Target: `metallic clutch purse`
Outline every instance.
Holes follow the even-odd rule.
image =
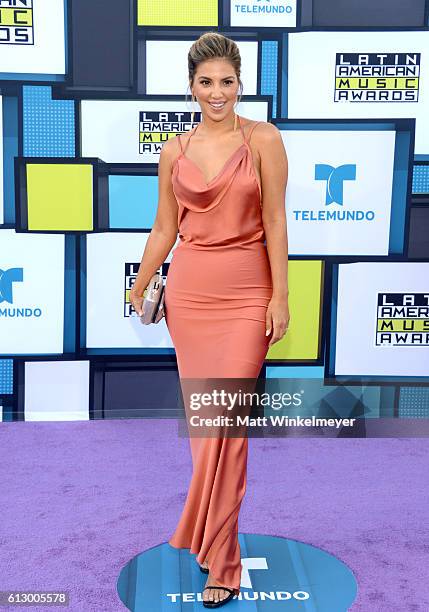
[[[165,287],[162,275],[158,270],[152,277],[146,290],[146,294],[142,304],[142,315],[139,317],[142,324],[147,325],[153,323],[158,323],[165,315],[164,297],[165,291]]]

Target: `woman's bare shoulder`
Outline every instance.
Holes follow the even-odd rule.
[[[161,157],[165,160],[172,164],[178,156],[180,154],[181,150],[179,141],[178,136],[174,136],[173,138],[169,138],[163,145],[161,149]],[[181,138],[182,142],[182,146],[184,146],[184,136],[182,133]]]
[[[275,125],[266,121],[250,120],[249,118],[243,125],[245,132],[247,138],[250,135],[252,141],[257,145],[270,144],[281,138],[280,132]]]
[[[249,129],[252,133],[252,137],[254,136],[260,138],[269,139],[279,137],[280,133],[279,129],[273,124],[269,122],[265,121],[249,121]]]
[[[256,154],[258,158],[274,152],[278,153],[283,146],[282,136],[278,128],[274,124],[264,121],[253,121],[249,120],[247,124],[246,134],[247,138],[250,136],[250,142],[252,149]]]

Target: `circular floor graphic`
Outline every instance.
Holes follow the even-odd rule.
[[[281,537],[252,534],[239,534],[242,565],[241,592],[239,596],[221,608],[229,612],[269,612],[276,611],[331,612],[347,612],[356,597],[357,585],[354,575],[346,565],[334,556],[311,545]],[[165,543],[138,554],[129,561],[120,572],[117,584],[118,595],[126,608],[134,612],[193,612],[205,610],[201,594],[208,576],[199,571],[195,555],[189,553],[189,549],[176,549]]]

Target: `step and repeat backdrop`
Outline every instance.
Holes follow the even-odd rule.
[[[320,379],[320,397],[332,404],[348,401],[351,413],[365,399],[370,415],[429,416],[429,48],[428,3],[423,0],[348,3],[343,0],[200,1],[112,0],[0,0],[0,404],[3,420],[76,419],[172,414],[178,388],[174,348],[165,323],[142,327],[128,299],[156,213],[158,198],[157,168],[160,150],[166,141],[192,128],[191,113],[200,121],[199,107],[191,107],[187,75],[187,52],[202,31],[219,31],[237,42],[242,60],[243,98],[236,110],[241,116],[274,123],[281,132],[290,163],[285,202],[289,241],[290,328],[287,335],[268,351],[263,373],[266,377]],[[167,283],[171,252],[161,268]],[[138,397],[142,414],[133,412]],[[166,395],[159,399],[160,384]]]

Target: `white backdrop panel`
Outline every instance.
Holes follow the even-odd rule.
[[[63,234],[17,233],[12,229],[0,229],[1,274],[0,307],[0,354],[42,354],[63,352],[64,304],[64,270],[65,258],[64,249],[65,239]]]
[[[0,43],[0,72],[5,73],[50,74],[65,74],[65,27],[64,0],[32,0],[33,23],[28,29],[29,40],[34,44],[25,44],[4,42]],[[12,40],[8,36],[14,36],[11,28],[9,35],[4,30],[0,32],[2,41]],[[15,8],[24,9],[23,5]],[[6,2],[1,6],[5,8]]]
[[[305,32],[289,34],[288,57],[288,118],[416,118],[415,154],[429,154],[429,74],[426,68],[429,60],[429,31],[354,32],[329,31],[331,32]],[[335,102],[336,53],[375,54],[421,54],[421,71],[415,92],[418,97],[417,101],[408,101],[404,98],[400,101],[361,101],[357,99]],[[400,93],[401,83],[391,80],[389,85]],[[376,66],[373,70],[383,70]]]
[[[124,308],[125,302],[125,267],[127,263],[140,263],[149,233],[129,233],[115,232],[90,234],[87,237],[87,320],[86,331],[88,348],[172,348],[173,346],[164,318],[157,324],[143,325],[137,316],[125,316]],[[171,262],[172,251],[165,260]]]
[[[186,40],[164,41],[149,40],[146,44],[146,80],[147,94],[158,95],[162,94],[183,95],[188,94],[188,99],[191,100],[191,95],[188,86],[188,65],[187,56],[193,41]],[[257,62],[258,52],[258,43],[251,41],[236,41],[240,52],[242,62],[241,73],[241,79],[243,83],[243,95],[257,95],[257,80],[258,66]]]
[[[25,421],[56,421],[89,420],[89,361],[36,361],[25,363]]]
[[[389,293],[413,295],[422,293],[427,295],[426,301],[429,305],[429,263],[405,262],[361,263],[343,264],[339,265],[335,374],[341,375],[429,376],[429,344],[424,342],[428,332],[422,334],[423,343],[415,336],[413,345],[404,345],[393,339],[391,344],[377,344],[377,318],[379,311],[377,306],[379,293]],[[414,340],[409,333],[407,343]]]
[[[158,163],[160,151],[164,143],[172,133],[176,134],[189,128],[189,126],[182,128],[183,112],[188,114],[192,109],[190,105],[186,106],[185,102],[175,101],[143,101],[81,100],[81,109],[82,157],[98,157],[107,163]],[[237,109],[239,114],[250,119],[267,120],[268,106],[266,102],[241,102]],[[144,150],[140,152],[139,124],[141,116],[148,123],[141,128],[143,133],[150,135],[152,128],[154,136],[154,142],[146,146]],[[173,115],[176,126],[171,124]],[[144,113],[149,113],[146,120]],[[160,133],[164,140],[159,140]],[[198,104],[194,109],[199,110]],[[164,121],[166,126],[161,127]],[[153,128],[149,127],[153,122]]]
[[[395,142],[395,131],[282,130],[282,135],[289,162],[289,172],[286,193],[286,206],[290,255],[388,255]],[[349,171],[356,177],[347,181],[336,178],[336,174],[344,166],[350,165]],[[322,180],[315,177],[320,164],[325,164],[332,167],[331,174],[327,173]],[[340,215],[354,213],[352,219],[328,218],[328,214]],[[329,195],[335,197],[331,203],[327,203]],[[342,204],[337,201],[342,194]]]

